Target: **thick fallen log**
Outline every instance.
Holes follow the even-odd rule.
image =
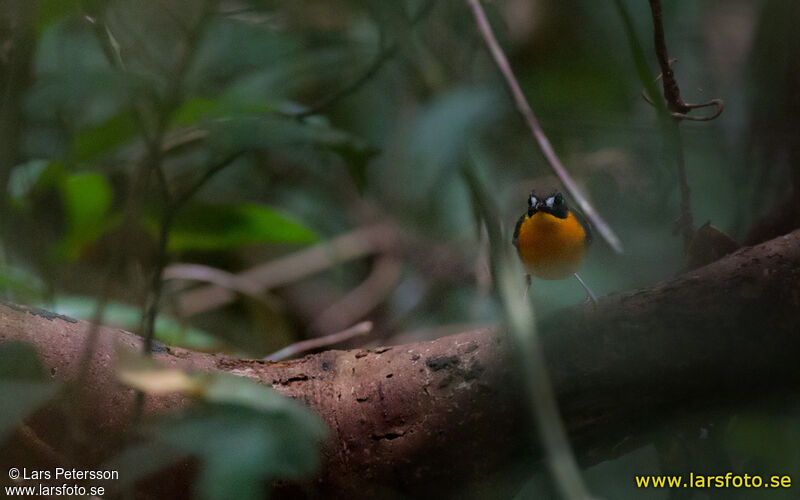
[[[606,460],[646,442],[647,432],[665,418],[694,410],[741,404],[798,386],[800,343],[800,230],[754,247],[743,248],[717,262],[649,288],[604,297],[596,308],[588,305],[569,309],[541,322],[539,328],[561,412],[580,461],[586,465]],[[330,440],[324,445],[324,470],[314,485],[330,497],[368,497],[396,493],[427,497],[498,474],[514,474],[540,459],[529,441],[529,421],[502,330],[487,328],[426,342],[368,350],[328,351],[293,361],[273,363],[197,353],[164,346],[154,356],[167,366],[226,371],[265,383],[313,408],[331,428]],[[113,374],[115,343],[138,349],[141,340],[128,332],[103,328],[80,395],[87,401],[82,423],[95,437],[84,453],[89,462],[108,456],[120,444],[120,437],[131,421],[134,393],[117,382]],[[77,375],[89,327],[87,323],[6,303],[0,307],[0,342],[19,340],[33,343],[53,377],[69,380]],[[57,451],[64,442],[64,415],[52,408],[35,416],[28,422],[39,438]],[[185,403],[180,396],[147,399],[147,412],[165,411]]]

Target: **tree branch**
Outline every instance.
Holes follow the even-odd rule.
[[[583,306],[563,311],[539,324],[546,359],[566,427],[579,459],[586,465],[607,460],[648,442],[647,431],[676,414],[729,405],[750,404],[754,397],[765,397],[798,385],[800,343],[800,230],[754,247],[743,248],[717,262],[655,286],[602,298],[596,308]],[[489,327],[427,342],[359,351],[328,351],[293,361],[273,363],[197,353],[163,346],[153,355],[167,366],[222,371],[253,378],[309,405],[326,421],[332,433],[323,450],[325,467],[317,484],[328,497],[375,497],[390,490],[414,497],[453,493],[450,485],[475,482],[501,470],[510,476],[501,481],[506,488],[515,488],[514,474],[523,473],[541,457],[525,452],[528,435],[519,384],[502,332]],[[84,412],[94,439],[83,460],[97,460],[116,451],[120,437],[129,424],[133,391],[118,384],[113,374],[116,344],[139,350],[142,340],[131,333],[102,328],[84,390],[92,412]],[[9,304],[0,307],[0,342],[19,340],[34,343],[46,367],[57,377],[70,380],[78,373],[82,347],[87,338],[88,323]],[[27,421],[48,444],[64,420],[57,408],[48,408]],[[180,395],[147,398],[147,412],[169,411],[185,403]],[[166,481],[188,480],[179,474]]]
[[[671,62],[668,57],[663,24],[663,13],[660,0],[650,0],[650,4],[654,28],[654,41],[655,49],[661,70],[664,93],[669,108],[672,112],[687,113],[691,108],[684,103],[680,95],[680,90],[671,67]]]

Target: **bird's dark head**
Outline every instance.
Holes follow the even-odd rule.
[[[538,212],[547,213],[556,217],[563,219],[567,218],[569,211],[566,200],[562,193],[558,192],[552,193],[544,197],[539,197],[532,191],[529,196],[528,201],[528,216],[531,216]]]

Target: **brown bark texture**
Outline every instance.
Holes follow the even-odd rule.
[[[610,459],[647,442],[647,432],[666,419],[698,410],[746,404],[751,400],[796,389],[800,366],[800,230],[753,247],[744,248],[714,263],[648,288],[603,297],[597,306],[582,305],[541,320],[539,329],[553,384],[573,447],[583,465]],[[308,405],[321,416],[332,432],[323,449],[324,469],[309,490],[328,497],[385,497],[393,493],[418,497],[458,494],[458,485],[478,484],[488,478],[529,472],[541,461],[520,385],[502,328],[485,328],[426,342],[365,350],[328,351],[291,361],[274,363],[228,358],[159,345],[155,357],[165,365],[209,371],[217,370],[252,378]],[[142,341],[131,333],[102,327],[86,380],[75,397],[86,398],[80,421],[93,437],[83,454],[89,462],[108,457],[116,449],[133,413],[134,392],[118,383],[114,375],[115,345],[138,350]],[[0,305],[0,342],[19,340],[32,343],[54,379],[71,380],[77,375],[89,324],[14,304]],[[63,405],[54,405],[27,420],[40,439],[58,451],[65,441]],[[147,412],[167,411],[186,403],[181,396],[147,397]]]

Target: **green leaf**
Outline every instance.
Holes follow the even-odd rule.
[[[306,408],[301,410],[309,413],[317,424],[309,426],[283,411],[265,412],[234,405],[203,404],[189,411],[172,416],[156,425],[158,439],[176,448],[190,453],[202,462],[196,488],[196,495],[209,500],[230,498],[247,499],[264,498],[266,482],[275,479],[299,479],[313,473],[319,466],[318,446],[324,435],[324,427]],[[284,397],[287,407],[298,404]],[[241,378],[241,383],[255,383]]]
[[[230,374],[220,373],[213,376],[203,393],[203,398],[209,402],[223,404],[233,404],[263,412],[284,413],[309,429],[315,429],[314,433],[321,436],[323,431],[316,416],[305,408],[288,399],[269,387]]]
[[[11,172],[8,183],[8,194],[15,202],[19,202],[28,195],[51,164],[50,160],[38,159],[34,159],[25,163],[15,166]]]
[[[48,27],[67,16],[79,13],[80,3],[75,0],[39,0],[36,4],[37,11],[36,22],[37,32],[40,34]]]
[[[632,57],[641,83],[647,95],[653,103],[657,110],[661,116],[666,116],[667,110],[665,102],[659,91],[655,80],[655,76],[650,68],[643,48],[638,36],[631,16],[628,10],[624,0],[615,0],[615,5],[624,27]]]
[[[295,401],[280,395],[272,389],[246,378],[220,373],[186,374],[193,382],[187,386],[188,394],[202,400],[193,407],[157,419],[144,429],[151,437],[150,441],[127,450],[110,463],[107,467],[123,470],[128,483],[152,473],[186,455],[194,456],[201,463],[195,494],[206,499],[236,498],[240,499],[263,498],[267,492],[264,488],[271,479],[298,479],[313,473],[319,465],[318,447],[326,434],[325,427],[316,415]]]
[[[155,339],[168,345],[207,352],[217,352],[222,349],[222,342],[207,332],[191,327],[186,326],[167,316],[161,315],[156,317],[155,332]],[[45,306],[54,312],[75,318],[89,320],[93,318],[95,314],[97,303],[96,299],[80,297],[60,297],[53,303],[49,303]],[[139,308],[112,301],[107,303],[104,315],[104,324],[113,325],[131,331],[135,330],[140,326],[141,312]]]
[[[750,489],[745,497],[749,500],[788,500],[797,498],[797,487],[794,475],[800,467],[800,429],[796,417],[781,415],[753,414],[740,414],[731,418],[725,429],[724,444],[731,466],[732,472],[740,474],[761,475],[766,483],[771,476],[787,476],[791,478],[792,488]]]
[[[238,117],[210,122],[206,126],[210,133],[210,141],[214,147],[223,151],[261,151],[270,150],[278,147],[319,146],[331,146],[337,144],[346,139],[347,134],[319,122],[301,123],[294,119],[273,115]]]
[[[226,86],[234,79],[263,68],[280,67],[291,63],[300,53],[301,43],[284,30],[276,30],[260,23],[250,23],[235,19],[219,17],[210,23],[197,51],[194,62],[186,76],[187,88],[207,94]]]
[[[98,41],[87,22],[83,20],[78,22],[60,22],[47,29],[38,43],[35,60],[35,76],[32,86],[25,99],[25,112],[34,123],[48,124],[72,134],[78,129],[103,122],[131,105],[135,96],[142,90],[147,81],[147,76],[129,72],[124,73],[110,66]]]
[[[314,241],[316,237],[314,232],[274,209],[261,205],[249,204],[239,205],[200,205],[188,206],[180,211],[174,223],[170,234],[169,249],[173,251],[198,250],[223,250],[256,243],[305,243]]]
[[[725,445],[735,469],[739,471],[753,471],[768,472],[772,474],[787,474],[800,469],[800,426],[796,419],[773,415],[736,415],[729,421],[725,431]]]
[[[360,74],[360,68],[352,62],[366,60],[373,54],[358,50],[354,55],[347,45],[326,44],[316,47],[310,47],[303,50],[287,53],[279,63],[274,58],[257,70],[238,74],[223,92],[228,97],[242,101],[275,103],[283,108],[291,103],[297,96],[306,94],[309,89],[318,89],[322,85],[337,88]],[[346,72],[341,71],[343,67],[349,68]]]
[[[77,258],[85,245],[94,241],[108,229],[111,222],[107,215],[111,206],[112,196],[111,188],[104,176],[97,174],[77,174],[66,176],[61,183],[61,187],[65,208],[67,224],[67,232],[56,251],[58,257],[69,259]]]
[[[129,110],[125,109],[100,123],[86,127],[77,133],[73,141],[72,154],[75,161],[82,162],[88,162],[129,142],[136,137],[139,130]]]
[[[330,145],[329,149],[339,155],[344,161],[347,167],[349,174],[359,191],[363,193],[366,186],[369,162],[380,153],[379,149],[367,145],[361,141],[353,140],[342,140],[341,142]]]
[[[120,475],[119,482],[115,486],[123,490],[133,487],[137,481],[156,473],[188,457],[188,453],[162,442],[156,441],[148,441],[143,443],[134,445],[124,450],[110,461],[105,464],[105,470],[112,470],[125,471]]]
[[[495,91],[482,88],[459,88],[450,92],[427,107],[414,126],[411,147],[411,160],[407,166],[409,178],[414,178],[415,182],[406,184],[406,189],[414,190],[407,194],[418,199],[428,195],[435,182],[445,176],[455,173],[455,169],[463,160],[467,146],[475,142],[482,132],[492,126],[502,108]]]
[[[18,342],[8,342],[0,346],[0,399],[3,403],[0,413],[0,441],[4,440],[8,433],[18,426],[28,414],[40,407],[55,395],[59,386],[48,379],[33,347],[29,344]]]
[[[173,124],[180,126],[186,126],[193,125],[204,119],[221,118],[225,117],[253,115],[274,111],[274,106],[262,103],[254,103],[232,100],[224,98],[193,98],[183,103],[174,114],[172,120]]]
[[[26,269],[10,265],[0,266],[0,289],[19,303],[30,303],[42,300],[46,295],[46,289],[45,285],[39,277],[33,274]]]
[[[323,117],[317,116],[310,117],[301,122],[290,118],[267,114],[256,116],[234,116],[229,119],[208,121],[205,126],[209,133],[209,145],[219,156],[225,156],[233,152],[248,151],[266,151],[279,154],[286,158],[292,159],[307,166],[315,161],[301,155],[311,152],[315,158],[319,158],[321,150],[333,153],[343,160],[356,186],[361,190],[366,185],[368,164],[380,151],[356,135],[331,127]]]
[[[98,174],[79,174],[67,176],[62,187],[65,200],[68,218],[68,223],[72,231],[86,230],[103,219],[111,203],[111,189],[105,178]]]

